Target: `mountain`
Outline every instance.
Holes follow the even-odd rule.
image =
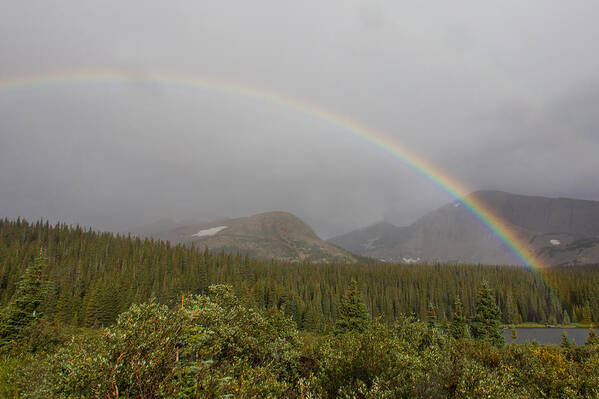
[[[419,261],[430,262],[461,262],[491,264],[516,264],[520,262],[504,244],[466,209],[456,201],[427,214],[409,226],[399,227],[383,222],[333,238],[329,242],[358,254],[382,260],[407,263]],[[479,191],[471,194],[501,217],[519,237],[530,245],[545,263],[551,265],[573,265],[599,262],[599,202],[564,198],[551,198],[520,195],[497,191]]]
[[[221,251],[246,254],[252,257],[263,259],[272,259],[289,261],[354,263],[357,259],[346,251],[335,246],[330,243],[319,238],[310,227],[291,213],[275,211],[236,219],[225,219],[208,223],[198,223],[183,225],[172,224],[169,229],[151,230],[152,225],[141,230],[148,236],[175,244],[194,245],[201,248],[205,247],[213,251]],[[154,225],[159,227],[169,224],[159,223]]]

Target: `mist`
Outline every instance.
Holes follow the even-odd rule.
[[[230,92],[153,82],[152,77],[162,74],[213,77],[283,93],[349,117],[378,130],[473,190],[490,189],[526,194],[599,200],[599,114],[598,4],[593,1],[566,2],[534,0],[529,2],[505,1],[492,4],[461,1],[418,4],[400,1],[211,2],[95,1],[15,2],[4,5],[0,18],[0,83],[19,77],[37,77],[108,70],[120,72],[125,80],[0,87],[0,217],[38,219],[74,223],[110,231],[123,231],[162,219],[206,221],[282,209],[297,214],[325,238],[382,220],[403,226],[452,198],[417,171],[369,143],[331,123],[289,107]],[[145,81],[126,77],[146,76]]]

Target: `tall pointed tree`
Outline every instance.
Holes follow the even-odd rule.
[[[566,332],[563,332],[561,336],[561,340],[560,347],[564,349],[569,349],[573,346],[572,345],[570,341]]]
[[[582,310],[582,322],[586,325],[591,326],[593,321],[591,308],[590,307],[589,301],[587,300]]]
[[[362,300],[358,290],[356,281],[352,280],[340,304],[338,311],[338,318],[335,324],[335,333],[341,333],[353,331],[363,332],[367,328],[370,321],[369,315],[366,306]]]
[[[437,313],[435,307],[432,302],[429,302],[428,308],[427,311],[427,319],[428,325],[432,328],[434,328],[437,324]]]
[[[35,260],[31,265],[27,267],[22,277],[17,286],[13,302],[4,310],[2,320],[0,320],[0,344],[4,346],[23,337],[23,330],[27,327],[35,320],[41,318],[40,307],[45,298],[48,286],[48,282],[43,273],[46,266],[44,251],[40,249],[39,253]]]
[[[467,338],[470,336],[469,328],[465,317],[463,313],[463,306],[460,297],[457,295],[454,304],[454,311],[451,322],[449,328],[450,335],[456,339]]]
[[[483,281],[477,296],[476,308],[476,312],[471,324],[473,338],[487,340],[496,346],[500,346],[504,345],[505,341],[501,333],[500,327],[501,313],[491,289],[486,281]]]

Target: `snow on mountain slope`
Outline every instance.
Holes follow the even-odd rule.
[[[212,236],[227,228],[229,226],[218,226],[212,228],[201,230],[198,232],[192,235],[192,237],[201,237]]]

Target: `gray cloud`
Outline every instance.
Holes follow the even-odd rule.
[[[599,200],[596,172],[599,166],[599,121],[596,110],[599,103],[599,55],[595,50],[599,29],[594,19],[599,9],[595,2],[504,1],[496,4],[463,2],[417,4],[386,1],[281,2],[272,0],[248,2],[54,1],[5,4],[0,19],[0,79],[17,76],[111,69],[133,77],[162,73],[215,76],[287,93],[351,117],[380,130],[471,187],[553,196],[570,196]],[[409,223],[425,212],[448,201],[449,196],[417,172],[368,143],[324,121],[283,106],[228,93],[133,80],[129,83],[90,83],[53,85],[0,90],[0,216],[52,219],[118,231],[164,218],[208,220],[276,209],[292,211],[311,223],[322,236],[331,236],[385,218],[398,224]]]

